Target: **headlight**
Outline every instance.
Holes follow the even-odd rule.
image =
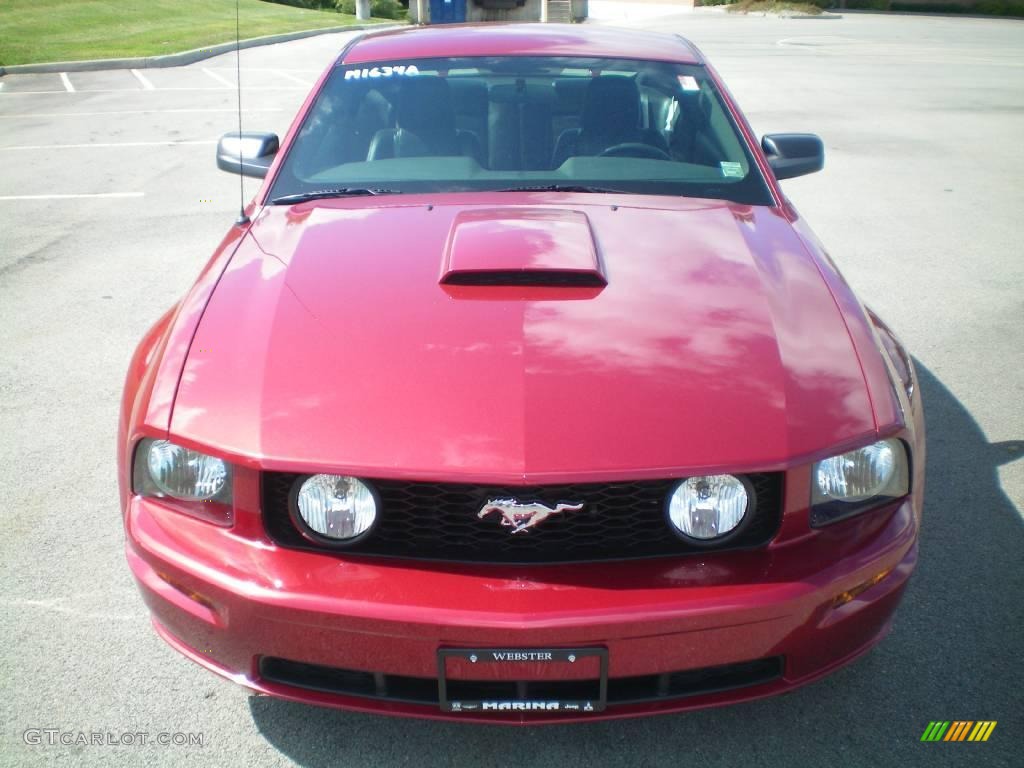
[[[233,521],[231,490],[231,467],[224,460],[176,444],[167,440],[144,439],[140,442],[134,455],[133,478],[133,491],[139,495],[173,500],[180,503],[175,508],[193,516],[223,525],[230,525]]]
[[[741,480],[731,475],[714,475],[688,478],[676,487],[669,499],[668,514],[671,523],[678,532],[687,539],[710,543],[718,540],[738,530],[747,517],[750,499],[747,487]]]
[[[299,518],[306,528],[315,535],[340,543],[349,542],[367,532],[375,522],[377,514],[377,502],[373,491],[359,479],[352,477],[320,474],[310,477],[301,484],[296,500]]]
[[[167,495],[184,500],[204,501],[216,497],[225,487],[228,473],[227,466],[223,460],[176,445],[166,440],[158,440],[151,443],[147,452],[147,466],[150,477],[158,488]]]
[[[821,526],[853,515],[906,495],[909,491],[909,467],[906,449],[900,439],[890,438],[816,463],[812,470],[812,495],[811,526]]]

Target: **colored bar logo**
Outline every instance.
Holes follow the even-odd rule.
[[[977,742],[988,741],[998,721],[931,721],[922,735],[920,741],[924,742],[951,741],[959,742],[966,741]]]

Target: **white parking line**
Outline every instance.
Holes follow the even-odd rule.
[[[311,81],[301,78],[284,71],[278,70],[276,74],[286,79],[309,88],[312,84]]]
[[[156,109],[122,110],[87,112],[37,113],[0,114],[0,119],[80,117],[97,116],[156,114],[228,113],[237,114],[237,108],[184,108],[182,109]],[[282,112],[284,108],[260,107],[243,109],[243,113]]]
[[[257,72],[271,72],[278,73],[283,71],[304,73],[316,76],[322,73],[323,69],[307,68],[290,68],[268,67],[254,67],[242,66],[242,73]],[[233,65],[228,67],[217,67],[213,68],[225,71],[235,72]]]
[[[141,192],[127,192],[123,193],[93,193],[71,194],[24,195],[0,196],[0,201],[35,200],[53,200],[87,198],[143,198],[145,193]]]
[[[228,88],[234,88],[236,87],[235,83],[227,79],[208,68],[203,68],[202,71],[216,81]]]
[[[75,92],[75,89],[70,80],[66,72],[61,72],[60,75],[61,80],[67,92]]]
[[[144,90],[155,90],[154,86],[139,70],[135,69],[131,69],[130,71],[140,83]]]
[[[63,605],[61,603],[74,601],[74,598],[55,598],[44,600],[33,600],[17,599],[13,600],[3,599],[0,604],[7,606],[21,608],[39,608],[81,619],[88,619],[106,622],[113,621],[138,621],[138,617],[130,615],[115,614],[104,612],[89,612]]]
[[[156,146],[212,145],[215,145],[217,140],[183,140],[178,141],[134,142],[112,143],[53,144],[41,145],[29,145],[0,147],[0,151],[11,151],[63,149],[102,148],[139,147]]]
[[[178,92],[201,92],[208,93],[225,91],[223,87],[162,87],[158,89],[161,94],[169,91]],[[245,91],[263,92],[298,91],[309,90],[305,87],[295,86],[261,87],[252,87],[246,86]],[[144,92],[134,89],[119,88],[121,89],[77,89],[71,92],[78,93],[126,93],[135,94]],[[15,96],[32,95],[51,95],[60,91],[6,91],[3,95],[4,99]],[[231,89],[235,87],[232,82]]]

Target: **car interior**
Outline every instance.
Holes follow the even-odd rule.
[[[329,102],[329,115],[306,129],[312,145],[303,165],[311,170],[346,163],[417,157],[470,157],[485,170],[538,171],[555,169],[573,157],[634,157],[718,167],[719,163],[743,155],[717,100],[705,90],[666,89],[662,83],[646,83],[638,76],[604,74],[586,77],[520,78],[490,82],[485,77],[425,75],[413,77],[343,82],[344,93]]]
[[[308,112],[269,194],[272,201],[321,190],[361,188],[369,193],[511,191],[574,187],[575,191],[618,192],[725,199],[744,204],[771,204],[770,193],[738,128],[704,67],[670,62],[509,56],[490,58],[430,59],[363,67],[339,65],[329,77]]]

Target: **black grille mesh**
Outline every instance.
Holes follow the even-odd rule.
[[[436,705],[439,699],[437,678],[423,678],[355,671],[302,663],[274,657],[262,657],[259,662],[260,676],[267,681],[305,689],[338,694],[412,703]],[[770,657],[741,663],[655,675],[608,679],[608,705],[663,701],[730,690],[768,683],[781,677],[784,667],[784,657]],[[454,680],[448,679],[448,686],[462,699],[499,698],[513,700],[525,700],[543,698],[580,698],[593,696],[591,692],[579,693],[580,681],[533,681],[527,682]]]
[[[534,486],[497,486],[385,480],[366,480],[377,492],[381,503],[377,524],[366,536],[341,551],[350,554],[451,561],[499,563],[546,563],[632,559],[709,551],[683,541],[670,530],[665,514],[666,498],[679,479],[670,480]],[[751,548],[766,545],[779,529],[782,507],[782,473],[762,473],[746,475],[754,490],[756,502],[753,517],[741,533],[715,549]],[[320,551],[333,549],[307,540],[299,532],[289,516],[290,491],[305,475],[266,472],[263,477],[263,513],[269,537],[282,546]],[[501,525],[497,512],[481,520],[476,516],[487,500],[511,497],[523,502],[538,501],[551,507],[560,502],[583,502],[585,507],[579,511],[553,515],[536,528],[515,534]]]

